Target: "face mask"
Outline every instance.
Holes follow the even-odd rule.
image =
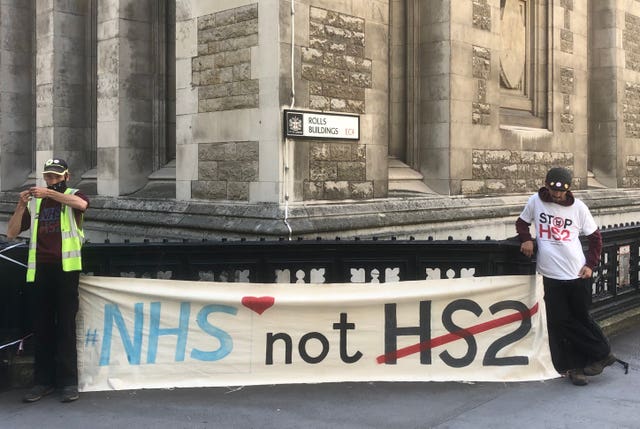
[[[66,181],[62,181],[55,184],[49,186],[46,188],[62,193],[67,189],[67,185]]]

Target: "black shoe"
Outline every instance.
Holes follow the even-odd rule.
[[[573,384],[577,386],[584,386],[588,384],[588,381],[582,369],[572,369],[567,372],[568,377]]]
[[[602,373],[605,367],[609,366],[616,362],[617,358],[610,352],[606,357],[598,361],[592,363],[584,368],[584,374],[589,376],[593,376],[598,375]]]
[[[63,388],[62,393],[61,402],[65,402],[65,403],[74,401],[78,399],[79,399],[79,395],[78,391],[77,386],[73,385],[71,386],[67,386]]]
[[[36,385],[23,396],[23,401],[28,403],[35,402],[39,400],[44,396],[51,394],[54,390],[54,387],[49,385]]]

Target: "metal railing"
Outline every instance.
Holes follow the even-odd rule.
[[[207,281],[275,283],[370,283],[441,278],[527,274],[534,273],[535,263],[519,253],[519,244],[516,239],[496,241],[488,238],[484,240],[375,240],[328,240],[232,241],[112,243],[87,243],[83,249],[84,272],[89,275]],[[596,319],[602,319],[640,305],[640,292],[638,280],[640,224],[602,228],[604,243],[602,261],[594,276],[592,311]],[[31,327],[29,309],[29,288],[24,286],[24,268],[0,257],[0,269],[3,285],[0,289],[0,344],[13,337],[28,333]],[[16,261],[26,261],[27,246],[19,246],[0,254]],[[0,252],[6,247],[0,243]]]

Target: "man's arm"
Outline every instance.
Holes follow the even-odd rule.
[[[29,190],[34,197],[41,198],[50,198],[60,203],[68,206],[74,209],[84,212],[88,206],[88,202],[76,195],[72,194],[66,194],[50,189],[42,187],[34,187]]]
[[[27,190],[20,193],[20,196],[14,213],[10,219],[8,223],[7,230],[7,238],[11,240],[15,239],[21,231],[22,223],[22,219],[28,203],[31,191]]]
[[[533,239],[530,233],[529,228],[530,224],[523,220],[522,218],[518,217],[516,224],[516,229],[518,236],[519,241],[520,239],[521,245],[520,250],[524,255],[528,257],[532,257],[534,253],[534,246]]]
[[[588,242],[588,248],[586,256],[586,260],[585,264],[581,269],[579,273],[579,277],[584,279],[591,278],[594,270],[599,263],[601,255],[602,245],[602,236],[598,228],[595,232],[587,236]]]
[[[600,261],[602,249],[602,237],[598,228],[595,232],[587,236],[588,244],[588,248],[586,256],[586,265],[592,269],[596,268]]]

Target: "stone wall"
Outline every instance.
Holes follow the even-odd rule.
[[[479,29],[487,31],[491,31],[491,8],[487,0],[473,0],[472,11],[472,17],[473,27]]]
[[[625,136],[629,138],[640,138],[640,83],[625,81],[623,104],[623,118],[625,129]],[[640,17],[627,13],[625,15],[625,28],[623,32],[623,45],[625,57],[625,68],[636,72],[640,72]]]
[[[198,87],[198,112],[207,112],[259,107],[259,80],[251,78],[251,47],[258,46],[258,4],[253,4],[198,17],[198,56],[192,60],[192,84]]]
[[[640,82],[634,81],[626,81],[624,84],[624,94],[622,102],[622,118],[624,125],[625,137],[629,139],[640,139]],[[625,15],[625,26],[623,32],[623,45],[625,61],[624,66],[630,72],[640,72],[640,17],[627,12]],[[622,187],[640,187],[640,156],[635,149],[624,158],[624,171],[622,179]]]
[[[472,124],[490,125],[491,106],[487,102],[487,82],[490,77],[491,65],[491,53],[490,49],[478,46],[473,46],[472,71],[473,77],[477,79],[477,84],[475,100],[472,104]],[[491,30],[491,8],[486,0],[474,0],[472,10],[473,15],[472,19],[474,28],[490,32]]]
[[[476,195],[531,192],[540,188],[543,184],[546,173],[551,167],[560,166],[573,170],[574,160],[574,154],[567,152],[521,151],[503,150],[493,150],[473,149],[472,180],[463,181],[462,186],[464,195]],[[571,186],[575,189],[580,189],[583,185],[581,179],[576,178]]]
[[[193,198],[213,200],[240,200],[247,201],[249,197],[249,183],[258,179],[258,142],[230,142],[226,143],[200,143],[198,150],[198,180],[192,184],[192,194]]]
[[[302,78],[309,81],[310,108],[314,110],[357,113],[364,114],[366,110],[365,99],[365,89],[372,87],[372,61],[364,56],[365,42],[365,20],[360,18],[329,10],[311,7],[309,19],[309,47],[302,49]]]
[[[569,67],[560,67],[560,78],[559,87],[562,99],[562,110],[560,113],[560,132],[573,133],[575,130],[575,120],[572,111],[572,96],[575,90],[575,78],[573,69]],[[563,10],[563,28],[560,29],[560,50],[565,53],[569,54],[573,54],[574,50],[574,36],[571,30],[571,16],[573,9],[573,0],[561,0],[560,4]]]
[[[575,120],[572,111],[572,107],[571,98],[575,91],[575,86],[574,81],[575,81],[573,69],[568,67],[560,67],[560,80],[559,84],[560,92],[562,95],[562,111],[560,115],[560,131],[570,133],[574,132],[575,126]]]
[[[491,65],[491,50],[482,47],[473,46],[472,73],[474,78],[477,79],[476,100],[472,104],[472,124],[490,125],[491,111],[491,106],[487,101],[487,83],[490,77]]]
[[[366,180],[366,146],[361,144],[345,143],[319,143],[311,143],[310,150],[310,179],[305,182],[304,193],[304,200],[368,199],[373,197],[373,182]]]
[[[254,53],[259,43],[258,31],[259,19],[258,3],[248,5],[221,10],[197,17],[197,55],[191,59],[191,83],[197,91],[197,112],[204,115],[225,111],[227,116],[234,111],[259,108],[259,80],[252,75],[256,66]],[[203,134],[195,143],[197,147],[197,175],[191,182],[191,198],[212,200],[250,201],[250,184],[259,180],[259,141],[245,140],[234,141],[232,135],[227,133],[227,137],[220,141],[220,136]],[[212,117],[207,120],[216,123],[225,119]],[[237,123],[243,128],[248,124]],[[224,124],[231,128],[234,124]]]
[[[365,56],[365,19],[336,11],[310,6],[309,11],[309,45],[301,48],[302,60],[301,78],[308,82],[309,94],[309,107],[313,110],[354,113],[362,115],[366,113],[366,90],[372,88],[373,61]],[[303,200],[311,200],[369,199],[374,197],[374,181],[367,178],[367,151],[366,140],[358,143],[328,142],[309,142],[308,178],[303,181]]]
[[[623,187],[628,188],[636,188],[640,187],[640,155],[631,155],[626,157],[626,162],[625,175],[622,180]]]
[[[623,48],[625,52],[625,67],[630,70],[640,72],[640,17],[634,15],[630,13],[625,13],[625,24],[623,32]]]
[[[574,35],[571,29],[571,14],[573,10],[573,0],[561,0],[560,3],[561,8],[564,15],[563,20],[563,27],[560,32],[560,51],[567,53],[572,54],[574,50]]]

